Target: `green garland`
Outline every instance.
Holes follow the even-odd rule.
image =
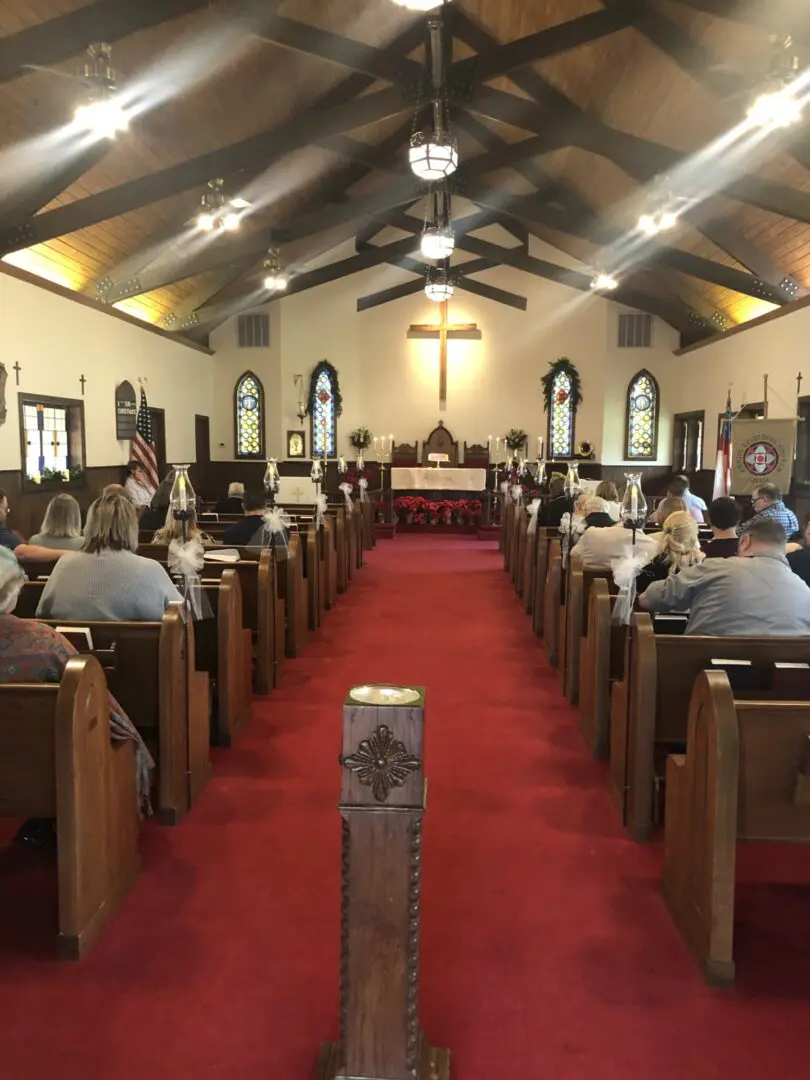
[[[330,378],[333,394],[333,400],[336,418],[342,414],[342,397],[337,370],[329,361],[324,359],[318,362],[312,372],[307,400],[306,415],[311,414],[318,380],[321,374],[326,372]]]
[[[567,357],[561,357],[549,365],[549,371],[542,378],[544,401],[544,410],[548,413],[551,405],[554,381],[561,372],[565,373],[569,378],[571,387],[569,398],[571,408],[575,411],[582,400],[581,381],[577,370]]]

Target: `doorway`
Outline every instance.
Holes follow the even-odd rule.
[[[166,442],[165,409],[149,407],[153,439],[157,462],[157,469],[159,478],[163,478],[166,473]]]

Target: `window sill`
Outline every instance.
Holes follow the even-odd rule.
[[[21,486],[22,493],[49,492],[56,492],[76,490],[86,488],[87,484],[85,476],[70,481],[44,480],[38,483],[31,480],[23,475]]]

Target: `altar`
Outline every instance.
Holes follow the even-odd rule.
[[[391,486],[394,491],[422,491],[483,492],[487,486],[487,470],[482,468],[441,468],[416,466],[414,467],[395,467],[391,469]]]

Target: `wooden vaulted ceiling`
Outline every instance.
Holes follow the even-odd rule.
[[[269,245],[280,245],[296,291],[387,261],[404,268],[403,285],[360,301],[362,308],[418,289],[420,264],[413,258],[421,192],[408,171],[405,152],[425,57],[426,19],[383,0],[0,0],[0,252],[7,260],[176,331],[201,337],[228,314],[261,302],[261,261]],[[501,263],[587,289],[590,277],[528,254],[529,233],[595,267],[605,246],[627,235],[644,204],[644,189],[737,124],[770,59],[768,33],[789,30],[810,65],[810,6],[800,0],[455,0],[444,9],[450,66],[451,116],[462,154],[456,187],[469,205],[459,242],[466,288],[520,308],[523,298],[496,288],[476,276]],[[685,217],[677,230],[645,248],[634,272],[624,275],[617,299],[660,315],[692,339],[747,320],[810,289],[810,146],[804,128],[769,138],[766,152]],[[146,106],[119,139],[79,149],[65,129],[81,87],[74,77],[88,43],[110,41],[121,88],[135,87]],[[218,175],[252,203],[239,234],[200,241],[190,224],[206,181]],[[357,255],[323,266],[325,252],[355,235]],[[503,243],[483,239],[476,230],[494,222],[505,228]],[[379,238],[386,225],[401,230],[397,240]]]

